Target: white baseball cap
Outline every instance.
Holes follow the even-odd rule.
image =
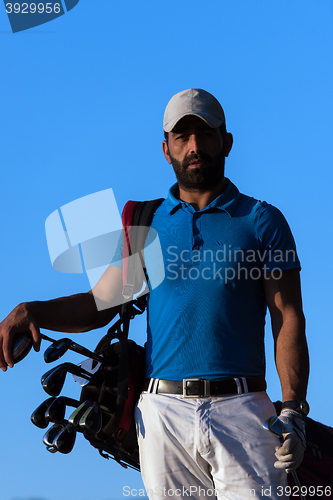
[[[170,132],[183,117],[189,115],[193,115],[203,119],[211,128],[217,128],[225,122],[225,117],[223,109],[217,99],[211,94],[201,89],[187,89],[176,94],[172,97],[166,107],[163,122],[163,130],[166,132]]]

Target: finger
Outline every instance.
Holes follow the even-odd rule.
[[[297,468],[302,462],[303,458],[303,456],[291,456],[288,461],[287,459],[286,461],[282,460],[281,459],[274,463],[274,467],[280,469],[285,469],[290,471]]]
[[[5,363],[12,369],[14,365],[12,351],[12,337],[14,336],[9,334],[4,337],[3,338],[2,351],[4,358]]]
[[[288,455],[294,452],[294,448],[292,449],[289,448],[291,447],[285,448],[286,447],[281,447],[276,450],[276,454],[283,456]]]
[[[4,359],[3,352],[3,341],[1,337],[0,342],[0,369],[4,372],[8,371],[7,370],[7,365]]]
[[[284,469],[288,474],[299,467],[302,462],[303,461],[293,461],[288,464],[284,464],[278,461],[274,463],[274,467],[278,469]]]
[[[280,461],[278,461],[274,463],[274,467],[278,469],[284,469],[287,470],[285,471],[293,469],[295,464],[294,462],[290,462],[284,463]]]
[[[295,438],[289,438],[284,441],[282,445],[278,450],[278,453],[282,454],[286,454],[291,453],[297,444],[298,439],[294,437]]]
[[[36,352],[40,352],[41,336],[40,331],[38,327],[33,323],[30,323],[29,327],[32,335],[33,343],[33,347]]]
[[[276,448],[276,454],[278,454],[282,456],[284,455],[288,455],[288,454],[292,453],[292,450],[290,446],[286,445],[287,446],[282,446],[278,448]]]
[[[275,455],[278,460],[279,461],[283,463],[287,463],[293,461],[295,458],[296,457],[292,454],[285,455],[281,455],[276,453]]]
[[[301,458],[304,454],[304,449],[300,447],[296,447],[292,452],[292,453],[287,454],[281,453],[278,450],[275,454],[275,455],[278,459],[282,461],[286,461],[288,458],[289,457],[293,457],[296,459],[297,459]]]

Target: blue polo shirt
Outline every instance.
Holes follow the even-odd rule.
[[[264,331],[266,308],[263,284],[265,274],[300,267],[292,234],[284,216],[273,206],[240,193],[234,184],[227,179],[224,192],[202,210],[196,211],[191,205],[176,198],[177,185],[172,186],[166,199],[156,211],[151,226],[157,231],[163,252],[165,278],[156,288],[150,286],[147,314],[147,377],[174,380],[189,378],[223,379],[244,376],[265,376]],[[147,252],[146,261],[148,276],[154,276],[154,261]]]

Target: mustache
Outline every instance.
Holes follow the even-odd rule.
[[[183,167],[186,168],[192,163],[195,161],[201,161],[206,164],[211,164],[213,161],[212,157],[209,155],[205,153],[194,153],[196,154],[189,155],[183,162]]]

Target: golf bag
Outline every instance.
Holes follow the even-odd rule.
[[[113,458],[124,467],[128,466],[140,471],[138,447],[134,418],[134,408],[143,386],[145,378],[145,348],[128,339],[129,322],[138,314],[143,313],[146,307],[146,295],[142,294],[133,301],[133,295],[142,289],[142,271],[145,267],[142,252],[154,212],[163,199],[144,202],[138,202],[130,201],[125,205],[122,216],[123,230],[123,296],[127,301],[120,309],[120,319],[108,329],[108,333],[104,336],[94,351],[112,361],[112,367],[101,366],[87,385],[82,388],[80,400],[84,401],[91,400],[98,403],[102,411],[102,423],[101,430],[95,434],[84,433],[91,444],[98,449],[101,455],[106,458]],[[119,339],[117,343],[111,344],[113,339]],[[135,255],[134,259],[127,258]]]
[[[129,466],[140,471],[137,439],[134,421],[134,409],[145,379],[145,349],[128,339],[125,347],[119,342],[110,345],[111,337],[106,334],[101,340],[94,351],[112,361],[113,367],[101,366],[87,385],[82,388],[80,402],[90,400],[98,403],[102,411],[102,421],[101,430],[95,434],[84,433],[84,437],[97,449],[104,458],[112,458],[125,467]],[[121,348],[126,348],[129,370],[122,369]],[[118,388],[124,380],[128,380],[128,397],[124,397]]]

